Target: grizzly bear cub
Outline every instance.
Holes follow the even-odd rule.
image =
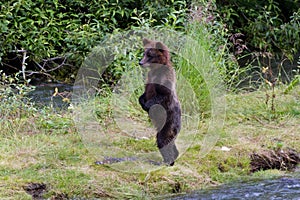
[[[148,112],[149,116],[157,130],[156,142],[165,163],[172,166],[179,154],[175,144],[175,140],[181,128],[181,111],[180,104],[177,97],[175,85],[176,83],[176,77],[175,72],[171,64],[169,50],[163,43],[149,40],[147,39],[143,39],[144,49],[144,56],[139,63],[141,66],[150,68],[147,77],[144,93],[139,98],[139,102],[144,111]]]

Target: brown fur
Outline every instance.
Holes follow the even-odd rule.
[[[144,56],[139,64],[150,69],[147,78],[145,88],[145,92],[140,96],[139,101],[143,109],[148,112],[150,117],[157,129],[157,145],[163,157],[166,164],[173,165],[175,160],[178,156],[178,151],[175,144],[176,137],[180,130],[181,124],[181,111],[179,102],[177,97],[175,85],[176,83],[176,76],[170,60],[170,54],[168,48],[163,43],[144,39],[143,42],[145,49]],[[164,124],[160,125],[162,120]],[[165,118],[165,122],[161,119]]]

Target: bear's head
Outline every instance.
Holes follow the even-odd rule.
[[[148,67],[152,65],[150,64],[157,64],[168,65],[170,61],[170,55],[167,46],[160,42],[156,41],[154,41],[144,38],[143,41],[145,51],[144,52],[144,56],[142,59],[139,63],[141,65],[145,67]]]

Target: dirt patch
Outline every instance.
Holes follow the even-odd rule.
[[[43,199],[43,194],[47,191],[47,187],[46,184],[42,183],[30,183],[23,187],[23,188],[26,192],[27,193],[31,195],[34,200],[39,200]]]
[[[68,195],[63,193],[59,193],[59,194],[54,195],[56,196],[51,197],[51,200],[65,200],[69,199]]]
[[[282,150],[284,149],[279,149],[277,150],[273,150],[265,151],[261,153],[254,153],[250,155],[251,163],[250,161],[251,168],[251,172],[255,172],[261,170],[273,169],[284,170],[290,170],[295,169],[296,165],[300,163],[300,153],[292,149],[288,149]]]

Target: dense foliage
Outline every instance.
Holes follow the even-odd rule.
[[[222,1],[218,0],[214,1],[169,0],[165,1],[159,0],[152,1],[148,0],[126,0],[122,1],[116,0],[96,0],[92,1],[74,0],[54,1],[30,0],[9,0],[1,4],[0,17],[0,69],[8,73],[21,71],[21,66],[26,67],[26,76],[35,75],[35,78],[43,75],[51,78],[67,80],[75,76],[85,56],[109,34],[144,27],[165,27],[181,31],[187,31],[187,19],[197,23],[200,17],[211,34],[211,40],[212,50],[220,53],[218,60],[221,73],[225,75],[226,81],[231,83],[235,78],[239,83],[240,75],[246,73],[245,65],[253,69],[253,57],[257,68],[262,68],[260,61],[261,57],[273,58],[277,57],[277,61],[281,62],[287,58],[292,60],[294,55],[300,51],[300,4],[298,0],[281,1],[277,0],[244,0],[238,1],[230,0]],[[112,73],[121,74],[123,67],[112,68]],[[113,75],[109,78],[118,77],[118,75]]]
[[[195,3],[196,7],[191,14],[194,21],[199,21],[206,26],[211,35],[212,50],[217,56],[216,63],[228,86],[233,89],[249,86],[251,89],[256,88],[262,83],[266,82],[273,87],[277,83],[293,81],[299,74],[300,59],[299,55],[300,51],[300,2],[297,0],[290,0],[286,1],[270,0],[265,1],[259,0],[243,0],[239,1],[229,0],[223,1],[217,0],[213,3],[202,1]]]
[[[22,55],[19,50],[23,49],[27,51],[27,63],[32,66],[36,66],[42,73],[49,72],[58,64],[62,64],[66,66],[70,64],[78,68],[84,57],[106,34],[119,30],[129,29],[134,26],[155,26],[159,25],[172,26],[172,28],[183,28],[184,19],[187,9],[187,5],[185,1],[178,1],[170,0],[164,1],[158,0],[154,1],[146,0],[140,0],[136,1],[130,0],[121,1],[117,0],[107,1],[109,0],[91,1],[76,0],[54,1],[33,0],[23,1],[9,0],[1,3],[0,20],[0,56],[1,68],[8,67],[17,71],[21,65]]]
[[[217,9],[224,23],[226,23],[227,28],[231,34],[240,33],[243,35],[244,44],[252,50],[284,53],[290,55],[298,52],[300,48],[300,2],[297,0],[289,0],[285,1],[275,0],[258,0],[254,1],[250,0],[245,0],[239,1],[229,0],[223,1],[217,0]]]

